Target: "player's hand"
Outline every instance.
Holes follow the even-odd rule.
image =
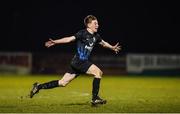
[[[119,45],[119,41],[117,44],[113,46],[113,50],[114,50],[116,54],[121,50],[121,46]]]
[[[54,40],[50,39],[48,40],[50,41],[45,42],[45,46],[49,48],[50,47],[56,44]]]

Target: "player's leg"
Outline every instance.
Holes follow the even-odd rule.
[[[30,98],[32,98],[35,94],[39,92],[39,90],[44,89],[51,89],[57,87],[64,87],[70,82],[77,76],[77,74],[71,73],[65,73],[65,74],[61,80],[55,80],[41,84],[35,83],[34,82],[33,87],[30,93]]]
[[[65,73],[63,77],[61,78],[63,79],[51,81],[46,83],[40,84],[38,85],[39,89],[49,89],[57,87],[64,87],[72,80],[76,77],[76,74],[66,73]]]
[[[62,79],[58,81],[59,86],[64,87],[68,84],[74,79],[76,78],[77,74],[65,73],[65,74]]]
[[[101,99],[98,95],[100,86],[100,82],[102,77],[103,72],[95,65],[93,63],[89,68],[86,73],[94,76],[93,82],[92,93],[92,103],[93,105],[98,104],[105,104],[106,102],[106,100]]]

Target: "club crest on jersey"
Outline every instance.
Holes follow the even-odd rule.
[[[89,42],[89,46],[93,47],[91,46],[93,46],[95,41],[96,41],[95,37],[93,37],[93,39]]]
[[[92,47],[94,43],[92,42],[93,43],[89,43],[89,46]]]

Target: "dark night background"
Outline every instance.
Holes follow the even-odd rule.
[[[93,0],[89,1],[83,0],[52,0],[32,1],[28,0],[20,1],[16,0],[12,1],[8,0],[2,4],[1,23],[1,29],[2,33],[1,40],[0,51],[9,51],[42,52],[50,51],[51,52],[55,51],[60,52],[71,52],[73,44],[64,45],[52,47],[53,48],[48,49],[44,47],[44,42],[51,38],[55,39],[63,37],[72,35],[79,30],[84,28],[83,21],[84,17],[90,14],[95,15],[98,19],[100,27],[99,33],[104,40],[109,42],[110,44],[114,44],[119,41],[123,47],[123,53],[152,53],[175,54],[180,54],[180,48],[178,40],[180,38],[179,31],[179,7],[177,2],[171,1],[166,2],[164,1],[133,1],[128,0],[118,1],[119,0],[111,1],[99,1]],[[105,51],[104,49],[100,49],[101,52]]]

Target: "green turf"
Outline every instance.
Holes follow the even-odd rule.
[[[167,112],[180,112],[180,77],[161,77],[155,76],[151,77],[145,76],[115,76],[117,77],[109,76],[104,76],[101,84],[100,95],[108,101],[107,104],[101,106],[95,107],[91,107],[90,103],[91,97],[91,90],[93,77],[81,76],[72,81],[67,87],[63,88],[60,87],[55,89],[43,90],[32,99],[26,97],[35,81],[41,82],[45,82],[61,78],[56,75],[54,76],[42,76],[38,75],[30,76],[1,75],[0,76],[0,113],[19,113],[24,112],[30,113],[34,112],[39,113],[37,112],[45,113],[43,112],[58,113],[69,113],[67,112],[75,113],[79,112],[82,113],[86,113],[88,112],[93,113],[95,112],[108,113],[127,112],[125,113],[134,112],[161,112],[159,113]]]

